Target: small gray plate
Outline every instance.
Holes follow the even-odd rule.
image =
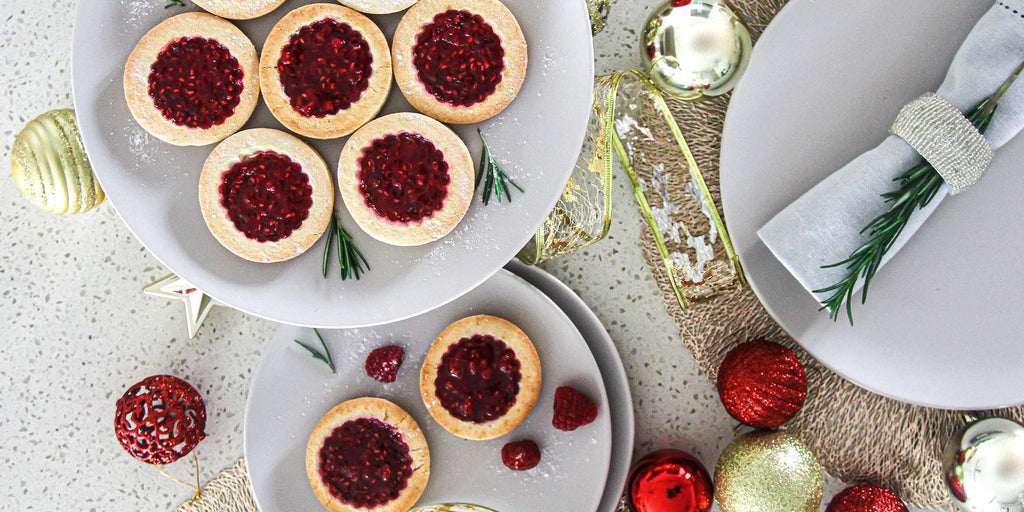
[[[608,479],[613,443],[612,431],[613,419],[600,369],[585,340],[568,317],[547,296],[514,274],[502,270],[479,288],[445,306],[421,316],[390,325],[338,331],[322,331],[334,357],[338,372],[336,376],[291,340],[317,343],[312,330],[295,327],[282,327],[268,347],[251,386],[245,420],[245,453],[253,490],[262,512],[284,512],[321,509],[306,477],[304,460],[307,437],[321,416],[342,401],[363,396],[376,396],[396,402],[415,418],[426,435],[431,452],[431,477],[420,504],[461,501],[488,506],[502,512],[533,512],[539,510],[591,512],[599,509]],[[419,368],[432,340],[451,322],[473,314],[494,314],[516,323],[531,337],[540,355],[544,378],[538,403],[529,418],[510,435],[491,441],[466,441],[449,434],[430,417],[419,396]],[[574,432],[560,432],[551,426],[554,389],[569,383],[596,399],[599,409],[597,421]],[[366,355],[375,347],[396,343],[406,347],[406,359],[395,384],[383,385],[367,377],[363,368]],[[500,451],[505,442],[527,438],[535,440],[542,448],[542,462],[536,469],[515,473],[502,465]]]

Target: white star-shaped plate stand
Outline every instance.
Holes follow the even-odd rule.
[[[183,301],[186,309],[186,317],[189,337],[194,338],[211,310],[215,306],[224,306],[224,304],[207,295],[201,290],[188,281],[173,274],[171,274],[143,288],[145,294]]]

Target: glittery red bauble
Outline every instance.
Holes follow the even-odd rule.
[[[734,348],[726,357],[719,369],[717,387],[721,400],[729,414],[739,421],[752,427],[769,429],[780,427],[794,417],[803,406],[807,393],[807,375],[796,354],[791,350],[776,343],[762,340],[754,340]]]
[[[627,484],[629,503],[635,512],[707,512],[711,510],[714,495],[712,480],[704,466],[695,457],[682,451],[666,449],[654,452],[641,459],[632,470]]]
[[[171,375],[157,375],[145,379],[129,388],[116,403],[117,409],[114,424],[116,435],[124,449],[141,462],[153,464],[169,464],[188,454],[205,436],[206,411],[204,402],[197,390],[185,381]]]
[[[848,488],[836,495],[827,507],[826,512],[907,512],[908,510],[904,503],[890,490],[882,487],[871,485],[857,485]]]

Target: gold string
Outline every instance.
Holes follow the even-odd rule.
[[[200,468],[198,458],[193,450],[192,455],[196,471],[195,470],[195,476],[196,480],[195,484],[188,483],[166,472],[158,464],[152,464],[153,467],[162,475],[176,482],[189,487],[195,490],[193,497],[188,501],[187,505],[191,505],[201,496],[200,477]]]

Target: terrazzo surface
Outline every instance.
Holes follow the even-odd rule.
[[[111,429],[115,401],[129,385],[154,373],[171,373],[189,380],[204,394],[208,409],[207,438],[199,447],[204,482],[242,454],[244,408],[248,386],[263,347],[277,328],[274,324],[224,308],[215,308],[195,340],[186,336],[183,304],[141,295],[141,288],[167,272],[134,238],[108,203],[87,214],[63,218],[33,208],[19,195],[10,177],[7,158],[12,138],[30,118],[52,108],[72,106],[70,58],[74,0],[0,2],[0,84],[0,107],[4,176],[0,183],[0,230],[4,249],[0,254],[0,324],[4,325],[0,352],[0,446],[0,511],[149,511],[170,510],[190,496],[189,490],[159,476],[153,469],[131,459],[119,446]],[[710,468],[733,435],[734,423],[721,406],[712,387],[683,346],[644,263],[639,242],[641,224],[625,179],[618,179],[615,190],[618,207],[610,237],[597,246],[544,266],[572,287],[597,313],[618,345],[629,376],[636,409],[636,455],[668,446],[696,454]],[[608,29],[596,38],[598,71],[603,72],[638,65],[637,30],[656,1],[617,1]],[[187,462],[169,466],[171,473],[188,475]],[[843,486],[829,480],[827,495]]]

